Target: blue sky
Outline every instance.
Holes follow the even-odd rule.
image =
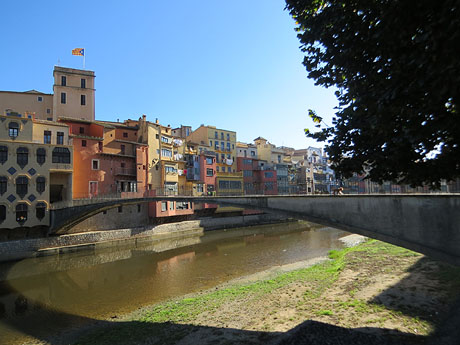
[[[96,119],[115,121],[129,118],[136,119],[145,113],[152,122],[157,117],[163,125],[191,125],[194,129],[203,124],[236,131],[238,140],[248,142],[261,135],[274,144],[294,147],[321,146],[303,135],[303,127],[314,128],[306,110],[312,108],[329,123],[337,103],[332,91],[313,85],[301,63],[303,58],[294,29],[294,22],[285,9],[283,0],[244,0],[220,1],[211,0],[141,1],[24,1],[0,1],[2,17],[0,43],[5,50],[0,54],[0,90],[23,91],[33,89],[52,94],[52,69],[58,62],[65,67],[82,68],[82,57],[71,56],[71,50],[78,47],[85,48],[87,68],[96,72]]]

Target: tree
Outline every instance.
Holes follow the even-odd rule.
[[[310,110],[310,115],[321,129],[315,133],[306,132],[307,136],[326,142],[326,150],[337,173],[344,177],[366,172],[370,179],[379,182],[386,180],[415,185],[431,185],[438,188],[441,179],[452,180],[460,176],[460,116],[458,111],[460,91],[460,1],[396,0],[286,0],[286,7],[298,25],[296,29],[305,55],[303,63],[316,85],[338,88],[336,95],[339,102],[332,127],[321,127],[321,118]]]

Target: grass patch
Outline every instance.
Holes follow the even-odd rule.
[[[334,313],[332,311],[328,310],[321,310],[316,313],[319,316],[325,315],[328,316],[332,316]]]

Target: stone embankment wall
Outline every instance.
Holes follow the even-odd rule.
[[[0,242],[0,262],[5,261],[10,261],[39,256],[73,252],[84,250],[91,250],[96,248],[122,246],[126,243],[134,241],[147,241],[158,239],[188,235],[198,234],[208,230],[213,230],[281,222],[289,220],[285,217],[281,217],[277,215],[267,214],[214,218],[210,217],[196,220],[150,226],[124,228],[122,229],[95,231],[77,233],[44,238],[18,240],[14,241]]]

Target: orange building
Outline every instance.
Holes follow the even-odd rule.
[[[100,195],[128,192],[134,192],[143,193],[146,189],[146,164],[148,156],[147,146],[137,142],[137,128],[117,123],[92,121],[66,118],[58,119],[69,126],[69,135],[73,140],[74,154],[73,199],[92,197]]]

